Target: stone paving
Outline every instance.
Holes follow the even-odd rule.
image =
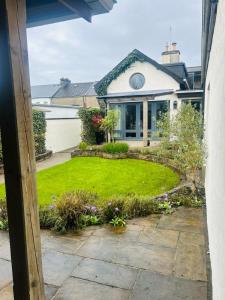
[[[46,296],[46,300],[79,300],[83,299],[100,300],[179,300],[183,299],[190,300],[207,300],[207,285],[204,228],[203,209],[185,208],[180,208],[171,215],[153,215],[146,218],[134,219],[128,222],[126,230],[118,232],[113,231],[110,226],[90,227],[78,233],[68,234],[64,236],[60,236],[48,231],[42,231],[43,262]],[[0,299],[12,300],[12,281],[10,257],[9,253],[8,234],[0,231]]]

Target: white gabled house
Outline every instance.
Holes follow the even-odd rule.
[[[202,110],[202,98],[203,92],[200,88],[200,78],[201,68],[197,67],[187,69],[184,63],[180,62],[180,51],[176,49],[176,42],[171,45],[166,47],[166,50],[162,54],[162,64],[160,64],[139,51],[135,49],[111,71],[101,80],[95,86],[99,101],[104,101],[108,108],[116,109],[120,111],[120,119],[115,134],[116,140],[124,140],[132,145],[147,145],[155,142],[156,122],[164,112],[169,111],[173,115],[180,106],[182,102],[192,102],[198,110]]]

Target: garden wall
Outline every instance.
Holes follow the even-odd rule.
[[[81,139],[80,134],[81,136],[81,121],[79,118],[67,119],[62,119],[58,118],[60,119],[47,119],[46,142],[46,148],[54,153],[55,152],[59,152],[76,146],[80,143]]]

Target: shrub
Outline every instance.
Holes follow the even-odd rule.
[[[109,223],[115,227],[124,227],[126,226],[126,222],[124,218],[122,217],[123,218],[117,217],[116,217],[112,219]]]
[[[73,191],[75,192],[66,193],[62,196],[60,200],[56,202],[56,208],[58,217],[55,224],[54,229],[58,231],[64,232],[71,229],[78,229],[83,227],[82,217],[85,212],[86,214],[88,201],[93,201],[93,197],[95,200],[95,195],[92,194],[85,191]]]
[[[124,198],[120,197],[122,198],[113,198],[107,203],[103,209],[103,214],[106,221],[108,222],[117,217],[123,217],[125,213],[124,211],[125,203]]]
[[[83,142],[82,141],[79,145],[79,149],[83,151],[87,150],[88,146],[87,143]]]
[[[44,112],[35,110],[33,110],[33,128],[35,147],[35,152],[37,156],[46,152],[45,141],[46,126],[46,122]]]
[[[103,147],[102,148],[104,152],[112,154],[121,153],[127,153],[129,149],[129,147],[127,143],[110,143],[103,145]]]
[[[148,197],[143,197],[132,195],[134,196],[128,196],[125,201],[126,205],[126,209],[125,210],[128,217],[128,218],[139,217],[143,217],[151,214],[156,212],[157,210],[157,204],[153,200]]]
[[[110,135],[110,140],[111,138],[114,143],[114,136],[113,134],[115,129],[116,129],[119,119],[119,111],[114,109],[112,109],[107,111],[107,115],[102,121],[101,125],[101,129],[105,131],[105,133]]]
[[[100,131],[101,121],[104,114],[103,113],[99,108],[81,108],[78,113],[83,125],[83,128],[81,136],[82,137],[82,141],[88,144],[93,145],[91,144],[96,144],[96,132],[98,132]]]
[[[0,199],[0,230],[8,230],[8,221],[7,210],[6,201],[4,199]]]
[[[48,205],[50,206],[40,207],[39,211],[40,227],[44,229],[50,229],[54,227],[57,219],[56,206],[54,205]]]

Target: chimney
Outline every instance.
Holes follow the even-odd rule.
[[[67,85],[71,84],[71,81],[67,78],[60,78],[60,84],[62,87],[66,87]]]
[[[173,42],[172,44],[168,45],[168,42],[167,44],[164,52],[162,52],[162,64],[168,64],[179,63],[180,61],[180,52],[181,51],[177,50],[177,43]]]

